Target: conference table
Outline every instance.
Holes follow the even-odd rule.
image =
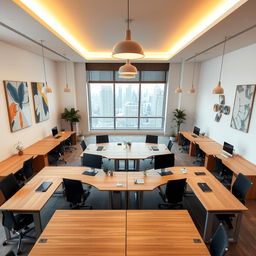
[[[184,167],[173,167],[167,169],[172,171],[172,175],[161,176],[156,170],[148,170],[145,177],[144,172],[114,172],[113,176],[106,175],[101,169],[96,176],[85,175],[82,173],[90,168],[82,167],[64,167],[46,167],[35,176],[13,196],[0,207],[0,210],[10,210],[15,212],[32,213],[34,218],[36,235],[39,236],[42,231],[42,227],[40,213],[43,208],[53,194],[62,183],[63,178],[76,179],[93,186],[98,190],[111,192],[116,191],[124,191],[126,195],[127,205],[129,208],[129,191],[135,191],[143,194],[144,191],[151,191],[166,183],[171,180],[186,178],[188,184],[206,211],[206,216],[203,234],[203,240],[208,243],[212,235],[214,218],[218,214],[236,214],[237,218],[234,230],[234,234],[231,240],[237,242],[242,213],[248,209],[229,191],[204,167],[185,167],[188,172],[184,173],[180,170]],[[45,181],[49,181],[53,182],[46,192],[38,192],[34,191]],[[203,192],[198,186],[197,182],[205,182],[213,190],[210,192]],[[143,179],[144,184],[135,184],[136,179]],[[206,174],[198,176],[194,173],[203,172]],[[139,200],[143,200],[142,195]],[[109,201],[112,201],[110,196]],[[7,239],[9,238],[7,233]]]
[[[73,255],[122,256],[126,255],[131,256],[136,256],[145,255],[149,256],[162,255],[184,255],[188,256],[197,255],[205,256],[210,254],[207,248],[195,226],[189,214],[186,210],[168,210],[164,211],[158,210],[91,210],[84,211],[78,210],[57,210],[32,249],[29,255],[40,255],[44,256],[59,255],[66,256]]]
[[[119,161],[124,159],[125,163],[125,170],[128,171],[129,169],[129,160],[135,161],[135,170],[139,170],[140,161],[155,156],[155,155],[170,154],[170,152],[165,144],[157,144],[137,142],[132,142],[131,146],[125,146],[124,143],[111,143],[89,144],[83,153],[80,155],[82,159],[84,153],[100,155],[105,158],[112,160],[114,160],[115,164],[115,170],[119,170]]]

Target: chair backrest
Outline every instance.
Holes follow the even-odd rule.
[[[14,230],[18,231],[17,228],[17,224],[14,216],[12,212],[7,210],[3,210],[2,213],[3,216],[2,221],[2,225],[8,229],[9,231]]]
[[[23,174],[26,178],[27,179],[28,179],[33,176],[33,172],[34,172],[32,165],[33,161],[33,157],[31,157],[31,158],[27,160],[23,163],[23,167],[22,170]]]
[[[181,179],[177,180],[171,180],[167,182],[165,195],[168,203],[172,203],[175,204],[183,201],[183,199],[185,191],[186,183],[186,179]]]
[[[224,224],[220,224],[218,228],[212,238],[210,245],[210,252],[211,256],[224,256],[228,250],[228,237],[225,229],[223,225]]]
[[[83,151],[87,148],[86,144],[84,140],[83,139],[80,143],[81,146]]]
[[[160,169],[169,167],[173,167],[175,164],[175,155],[172,153],[173,154],[156,155],[154,158],[154,169]]]
[[[65,192],[66,200],[71,203],[76,204],[83,202],[82,197],[84,193],[83,187],[81,181],[77,180],[67,179],[63,179],[63,183]]]
[[[84,153],[83,156],[83,166],[91,167],[92,168],[96,168],[100,169],[102,165],[102,156],[98,155]]]
[[[158,136],[152,135],[146,135],[146,143],[152,143],[157,144],[158,142]]]
[[[96,137],[96,141],[97,145],[99,143],[109,143],[109,139],[108,135],[97,135]]]
[[[247,193],[249,189],[252,184],[252,182],[249,178],[244,175],[240,173],[239,173],[232,187],[232,191],[233,195],[235,195],[244,205],[245,203],[245,198]]]
[[[13,196],[20,188],[20,187],[14,175],[14,174],[11,173],[0,181],[0,189],[2,192],[5,198],[5,200],[7,200]]]
[[[173,141],[171,140],[169,140],[167,147],[170,152],[171,152],[172,147],[173,145]]]
[[[217,157],[215,157],[215,171],[214,172],[220,175],[221,175],[221,174],[223,171],[224,167],[221,159]]]

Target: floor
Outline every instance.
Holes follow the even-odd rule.
[[[242,221],[238,244],[230,244],[230,249],[227,254],[231,256],[251,256],[256,255],[256,204],[255,200],[251,200],[245,203],[249,210],[244,215]],[[199,231],[201,231],[204,224],[205,211],[199,201],[194,196],[187,196],[184,201],[184,207],[188,209]],[[69,206],[60,194],[57,194],[52,197],[42,211],[42,220],[43,226],[46,226],[52,215],[56,209],[69,209]],[[93,188],[92,192],[87,201],[88,204],[93,206],[93,209],[108,209],[108,193],[99,191]],[[194,158],[187,155],[187,153],[181,153],[178,146],[175,142],[172,150],[175,154],[175,165],[180,166],[189,166],[193,165]],[[151,192],[146,192],[144,196],[144,203],[143,205],[144,209],[158,209],[158,204],[162,202],[160,197],[157,191],[153,191]],[[78,144],[75,150],[71,153],[66,153],[65,158],[67,162],[67,165],[80,166],[80,156],[81,150],[79,144]],[[146,140],[143,136],[110,136],[110,142],[121,142],[126,141],[137,142]],[[5,238],[3,227],[0,225],[0,256],[3,256],[10,250],[16,251],[16,244],[11,244],[3,247],[2,244]],[[32,248],[33,244],[24,243],[22,247],[23,255],[27,255]],[[141,162],[140,168],[144,170],[152,168],[149,159]],[[131,192],[130,199],[131,203],[129,208],[135,208],[134,194]],[[92,136],[85,139],[87,145],[91,143],[95,143],[95,137]],[[159,137],[159,143],[163,143],[167,145],[168,141],[168,137]],[[113,161],[104,160],[104,164],[113,169]],[[124,208],[124,200],[122,200],[123,206]],[[1,222],[1,215],[0,217],[0,224]]]

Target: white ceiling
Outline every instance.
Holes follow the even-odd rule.
[[[61,54],[65,53],[73,62],[84,62],[85,60],[62,41],[10,0],[0,0],[0,21],[28,36],[37,41],[44,40],[46,45]],[[229,36],[237,33],[255,24],[256,24],[256,15],[255,17],[256,4],[256,0],[249,0],[246,3],[199,38],[170,60],[172,62],[179,62],[223,40],[226,35]],[[169,16],[173,18],[178,19],[180,15],[176,15],[182,12],[182,8],[178,6],[179,10],[175,9],[176,5],[169,7],[170,11],[166,11],[166,6],[160,3],[166,3],[167,0],[155,1],[150,1],[159,3],[157,9],[150,8],[150,12],[142,6],[138,7],[134,15],[142,18],[148,16],[152,17],[152,24],[140,24],[138,20],[134,21],[137,31],[141,31],[144,33],[134,33],[134,38],[151,49],[154,49],[155,45],[159,45],[164,46],[160,36],[156,39],[154,34],[151,33],[150,27],[157,29],[171,21],[166,18],[170,12]],[[37,45],[9,30],[0,25],[0,40],[19,47],[37,54],[41,54],[41,48]],[[102,19],[107,19],[107,25],[103,22],[103,28],[108,34],[110,38],[106,41],[106,45],[116,42],[123,38],[125,24],[117,23],[114,18],[110,20],[111,14],[105,11],[105,15]],[[231,40],[227,44],[227,51],[232,51],[256,42],[256,28],[236,38]],[[92,23],[90,34],[100,43],[93,46],[101,48],[104,43],[105,37],[96,28]],[[200,56],[197,61],[205,60],[217,56],[221,54],[222,46],[214,48],[208,53]],[[62,60],[61,57],[47,51],[46,56],[57,61]],[[104,3],[108,2],[108,6],[112,6],[118,0],[105,0]],[[90,9],[90,4],[87,7],[87,13],[91,13],[91,18],[93,13]],[[121,20],[124,14],[119,12],[118,16]],[[108,7],[100,5],[103,12]],[[73,16],[77,10],[78,6],[72,10]],[[95,12],[95,16],[99,18],[99,13]],[[85,0],[92,5],[92,0]],[[85,20],[90,18],[90,16],[85,16]],[[188,0],[194,2],[199,0]],[[185,10],[188,10],[189,4]]]

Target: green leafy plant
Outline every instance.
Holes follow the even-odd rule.
[[[71,132],[72,130],[73,132],[73,127],[74,123],[79,122],[81,118],[80,114],[78,112],[80,111],[73,108],[72,107],[69,111],[67,108],[65,108],[63,114],[62,112],[61,117],[64,121],[65,120],[70,123]]]
[[[177,128],[177,134],[178,134],[180,130],[181,124],[185,123],[186,117],[186,115],[185,110],[175,109],[173,112],[174,118],[173,116],[173,121],[174,121]]]

